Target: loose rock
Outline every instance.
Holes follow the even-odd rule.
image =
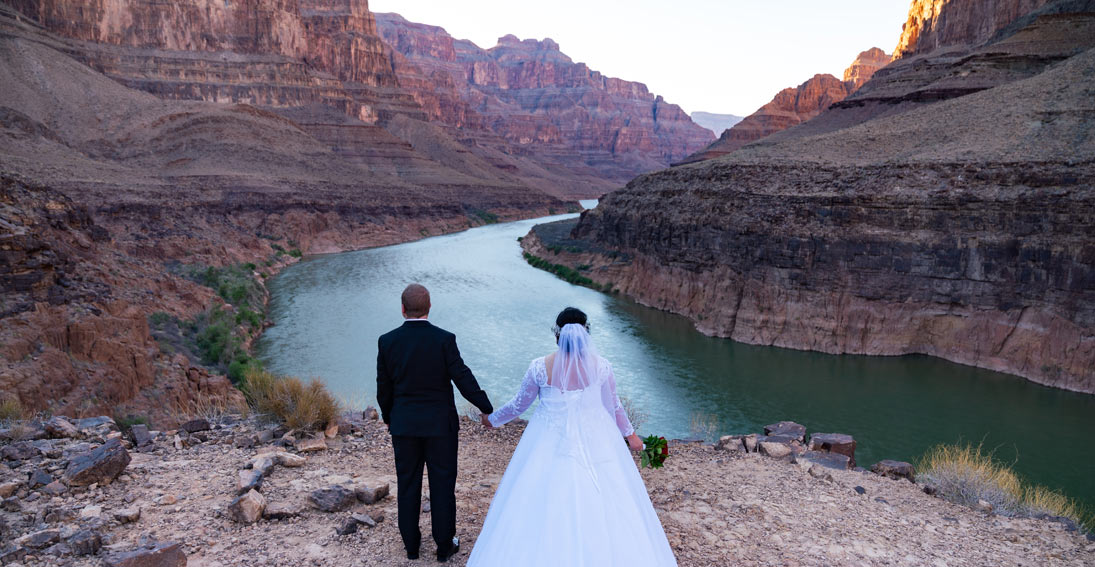
[[[75,555],[93,555],[99,552],[102,546],[101,536],[93,531],[89,530],[82,530],[67,539],[67,543]]]
[[[124,524],[127,523],[132,523],[138,521],[142,512],[139,507],[133,507],[131,508],[126,508],[120,509],[114,512],[113,517],[119,522]]]
[[[856,442],[852,436],[844,434],[834,433],[816,433],[810,436],[809,450],[836,453],[848,456],[851,462],[851,466],[855,467],[855,454]]]
[[[140,549],[116,555],[105,560],[104,565],[108,567],[186,567],[187,559],[178,543],[163,543],[152,548]]]
[[[355,492],[344,487],[337,485],[313,491],[308,497],[308,502],[314,507],[324,512],[338,512],[349,508],[357,499]]]
[[[837,453],[831,453],[815,451],[807,451],[802,454],[794,457],[795,462],[809,469],[813,466],[819,466],[836,470],[848,470],[852,468],[851,461],[848,456]]]
[[[193,433],[210,430],[210,424],[207,419],[198,418],[186,422],[179,426],[179,429],[188,433]]]
[[[62,416],[54,416],[44,424],[44,428],[47,434],[53,438],[78,438],[79,434],[78,428],[66,418]]]
[[[238,471],[237,495],[241,495],[252,490],[260,490],[264,478],[262,473],[255,469],[245,470]]]
[[[262,516],[267,504],[265,497],[254,489],[235,499],[229,506],[229,516],[235,521],[240,523],[249,524],[253,523],[259,520]]]
[[[63,476],[63,480],[70,486],[87,486],[95,483],[104,484],[109,483],[122,473],[131,460],[128,453],[118,440],[111,440],[97,449],[73,459],[70,463]]]
[[[793,421],[782,421],[765,426],[764,431],[764,435],[769,436],[784,436],[796,439],[801,443],[805,443],[805,437],[806,427]]]
[[[384,483],[372,488],[366,486],[362,486],[355,488],[355,494],[357,499],[364,504],[371,505],[376,503],[388,496],[390,492],[390,484]]]
[[[760,442],[758,444],[760,453],[775,458],[784,458],[789,457],[792,453],[791,449],[787,444],[772,442]]]
[[[304,439],[297,441],[296,448],[298,452],[303,453],[322,451],[327,449],[327,444],[323,438],[313,438],[309,439]]]
[[[875,473],[889,478],[898,479],[905,479],[911,482],[915,482],[915,470],[913,465],[907,462],[890,460],[884,460],[872,465],[870,470]]]

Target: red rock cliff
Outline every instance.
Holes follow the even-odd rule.
[[[415,96],[440,122],[484,128],[535,154],[575,167],[591,165],[605,176],[622,182],[641,172],[660,168],[710,142],[710,132],[692,122],[684,111],[652,93],[641,83],[608,77],[568,58],[554,40],[521,40],[511,34],[501,38],[496,46],[485,50],[468,41],[452,39],[442,28],[409,22],[396,14],[377,14],[380,35],[412,65],[395,67],[403,84],[419,83]],[[432,77],[430,83],[412,79],[415,74]],[[470,117],[469,109],[480,117]]]
[[[829,74],[818,74],[797,87],[785,89],[776,95],[773,100],[723,133],[719,139],[701,151],[685,159],[680,163],[691,163],[728,154],[749,143],[805,122],[817,116],[833,104],[843,100],[854,92],[890,61],[890,56],[877,47],[860,53],[845,71],[843,81]]]
[[[943,47],[979,45],[986,42],[995,34],[1022,16],[1049,3],[1051,0],[913,0],[897,46],[894,51],[894,59],[930,52]]]

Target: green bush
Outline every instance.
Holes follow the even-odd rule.
[[[302,251],[298,248],[294,248],[287,253],[292,257],[297,258],[301,258],[303,255]]]
[[[259,314],[246,308],[241,308],[236,316],[236,324],[238,325],[246,322],[252,329],[257,329],[261,327],[262,323],[262,316]]]
[[[603,291],[602,286],[575,270],[567,266],[553,263],[533,255],[526,252],[523,255],[526,261],[532,266],[549,272],[572,284],[591,288],[599,291]]]
[[[141,424],[147,426],[151,426],[151,421],[149,417],[141,415],[134,415],[130,415],[122,416],[114,415],[114,421],[123,432],[127,432],[135,425]]]

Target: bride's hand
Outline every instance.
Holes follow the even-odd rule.
[[[627,442],[631,451],[636,452],[640,452],[643,448],[643,444],[639,436],[634,433],[626,437]]]
[[[488,429],[492,429],[494,428],[490,422],[487,414],[482,414],[481,412],[480,417],[481,424]]]

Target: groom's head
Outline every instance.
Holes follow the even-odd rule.
[[[406,287],[401,296],[403,317],[408,318],[421,318],[427,316],[431,307],[429,291],[423,286],[414,282]]]

